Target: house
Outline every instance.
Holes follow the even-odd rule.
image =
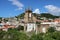
[[[0,22],[0,30],[6,31],[10,28],[15,28],[17,26],[15,25],[10,25],[12,24],[7,22],[7,23],[2,22],[1,24]]]
[[[49,27],[55,27],[56,29],[57,22],[43,22],[41,23],[40,32],[42,32],[46,33],[47,32]]]
[[[60,22],[60,18],[56,18],[55,20],[54,18],[54,22]]]

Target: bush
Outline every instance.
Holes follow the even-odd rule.
[[[13,29],[8,30],[7,32],[3,31],[0,31],[0,40],[60,40],[60,32],[56,31],[54,32],[53,30],[52,32],[50,31],[46,33],[41,33],[37,34],[33,33],[32,34],[29,38],[28,34],[27,36],[26,33],[22,32],[17,31],[19,30]]]
[[[49,33],[54,32],[57,30],[53,27],[49,27],[51,28],[48,28],[48,32],[51,32]]]

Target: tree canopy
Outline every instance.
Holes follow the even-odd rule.
[[[0,40],[60,40],[60,32],[58,31],[49,32],[45,33],[37,33],[39,34],[32,33],[31,37],[28,36],[27,33],[18,31],[19,30],[14,29],[10,29],[7,31],[1,31],[0,29]],[[50,29],[49,28],[49,30],[50,30]]]

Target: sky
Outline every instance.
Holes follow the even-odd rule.
[[[18,15],[26,11],[25,10],[25,9],[30,8],[32,8],[30,9],[34,12],[32,13],[39,13],[37,14],[43,13],[47,12],[45,13],[51,13],[51,14],[59,16],[60,14],[60,0],[0,0],[0,17],[13,17]]]

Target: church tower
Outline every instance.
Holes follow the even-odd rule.
[[[24,18],[25,26],[25,30],[28,32],[34,30],[35,30],[36,26],[36,19],[31,10],[32,9],[27,9],[25,12]]]
[[[31,9],[27,9],[25,12],[25,16],[24,17],[25,23],[32,23],[36,22],[36,19],[33,15]]]

